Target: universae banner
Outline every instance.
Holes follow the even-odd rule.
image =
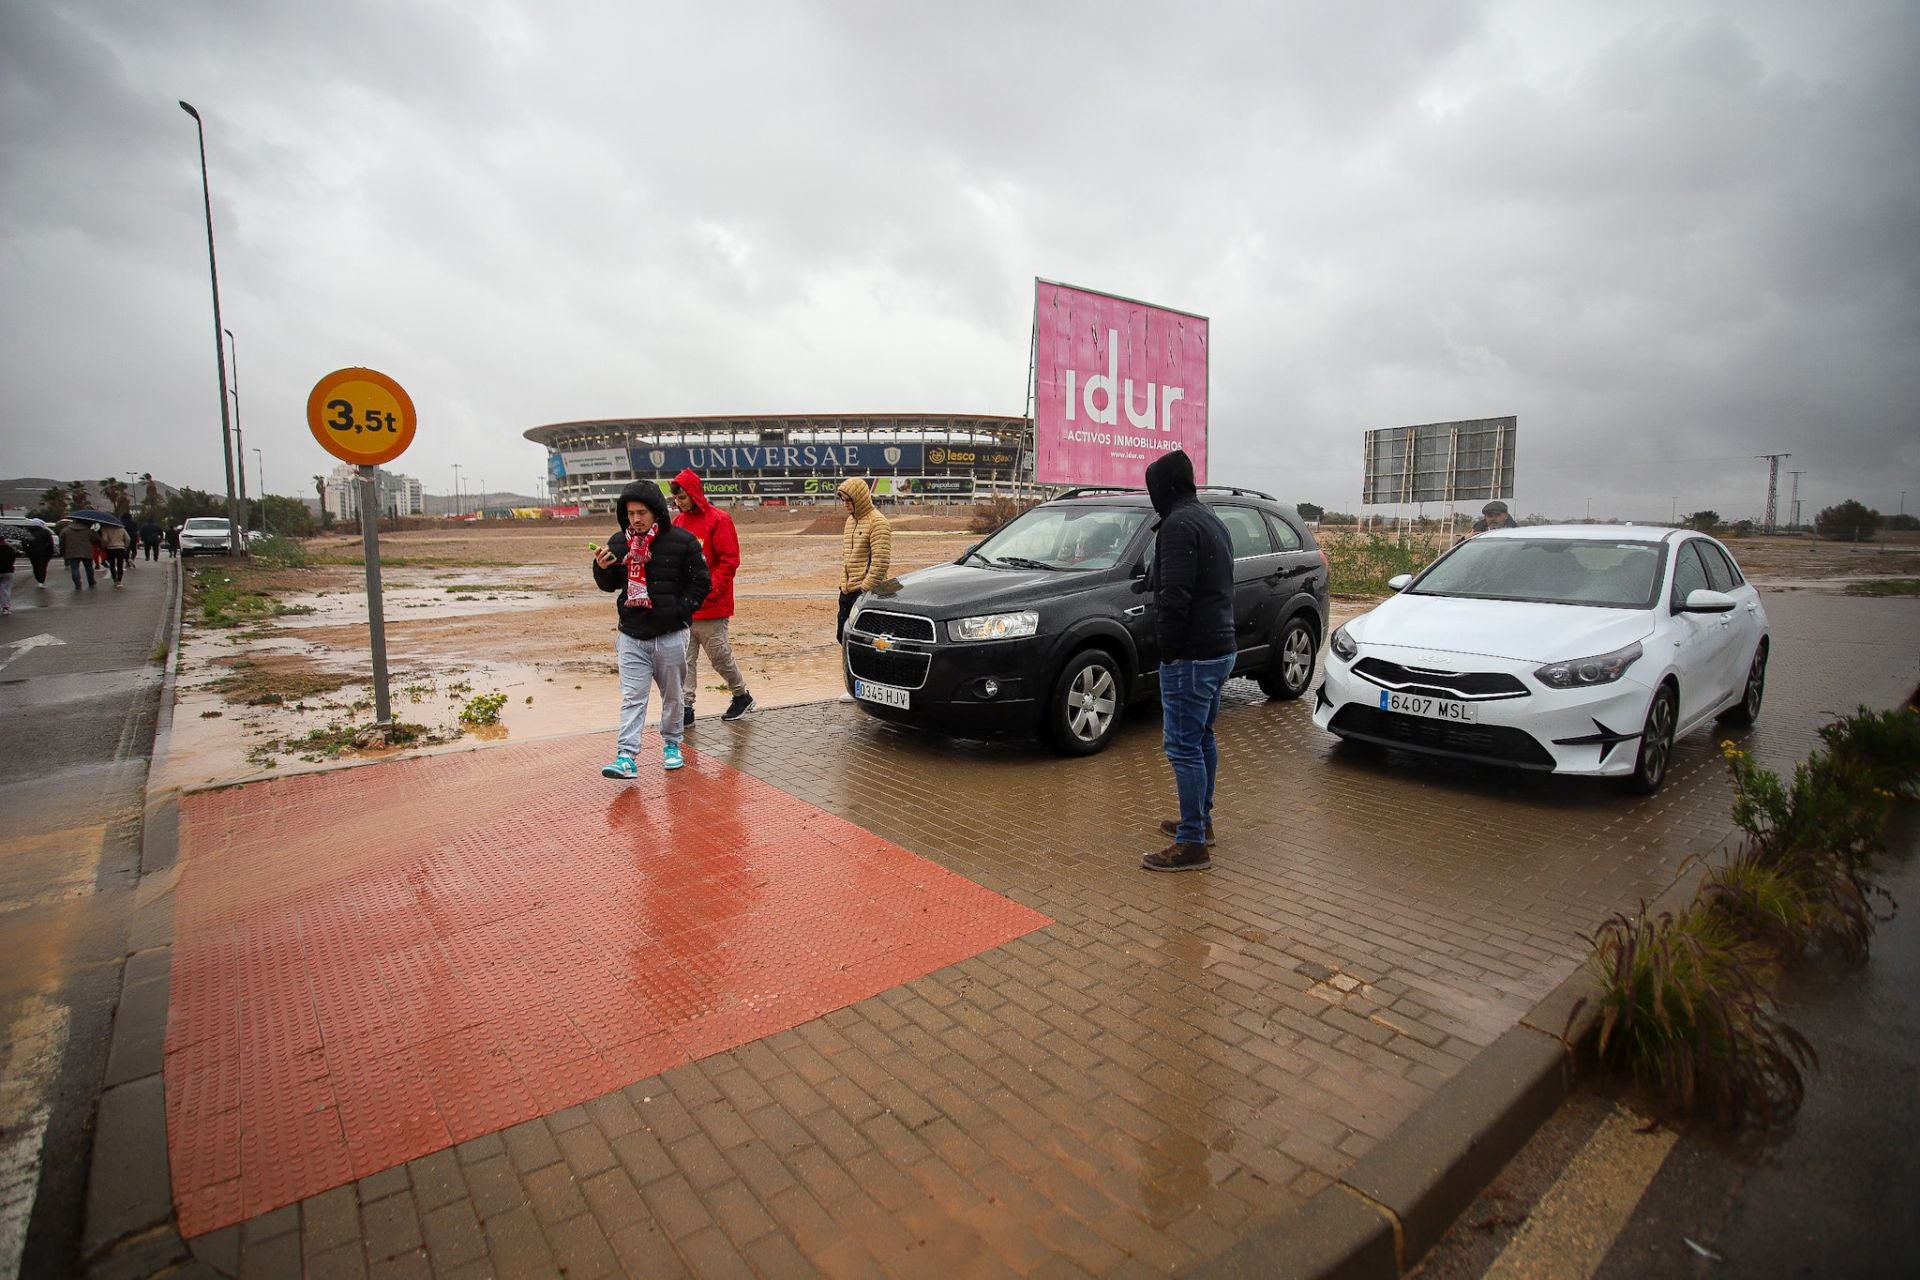
[[[1044,484],[1142,485],[1145,465],[1165,453],[1183,448],[1192,459],[1197,483],[1207,479],[1208,321],[1205,317],[1044,280],[1036,280],[1035,325],[1035,480]]]

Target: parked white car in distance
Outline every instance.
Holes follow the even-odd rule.
[[[1650,794],[1665,781],[1675,740],[1713,718],[1750,725],[1761,710],[1770,640],[1760,599],[1722,543],[1687,530],[1576,525],[1495,530],[1460,543],[1415,577],[1394,579],[1397,595],[1335,631],[1314,713],[1315,724],[1348,739],[1556,773],[1620,777],[1634,790]]]
[[[190,517],[183,525],[180,534],[180,552],[183,557],[198,554],[212,554],[231,555],[234,548],[231,522],[225,517]]]

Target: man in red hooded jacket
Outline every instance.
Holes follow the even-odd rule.
[[[703,650],[714,669],[727,682],[732,698],[721,719],[737,720],[756,706],[729,648],[729,621],[734,611],[733,582],[741,561],[737,531],[729,515],[706,500],[699,476],[691,469],[682,470],[671,483],[671,495],[678,511],[673,524],[696,535],[709,567],[713,586],[692,621],[685,676],[682,682],[686,726],[693,725],[698,657]]]

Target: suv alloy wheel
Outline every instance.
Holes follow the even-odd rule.
[[[1071,658],[1056,679],[1047,707],[1044,729],[1057,748],[1064,754],[1079,756],[1092,755],[1107,746],[1118,727],[1125,705],[1124,676],[1117,661],[1103,649],[1088,649]]]
[[[1256,678],[1258,685],[1269,698],[1276,701],[1287,701],[1299,698],[1310,686],[1314,674],[1317,651],[1313,630],[1303,617],[1296,616],[1286,623],[1267,667]]]

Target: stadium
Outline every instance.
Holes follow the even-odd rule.
[[[668,480],[687,466],[697,471],[710,497],[775,505],[832,502],[839,483],[852,475],[866,479],[882,501],[901,503],[955,503],[1032,486],[1032,420],[1022,417],[963,414],[843,414],[668,417],[565,422],[528,428],[524,437],[547,449],[552,504],[610,511],[619,490],[635,479]]]

